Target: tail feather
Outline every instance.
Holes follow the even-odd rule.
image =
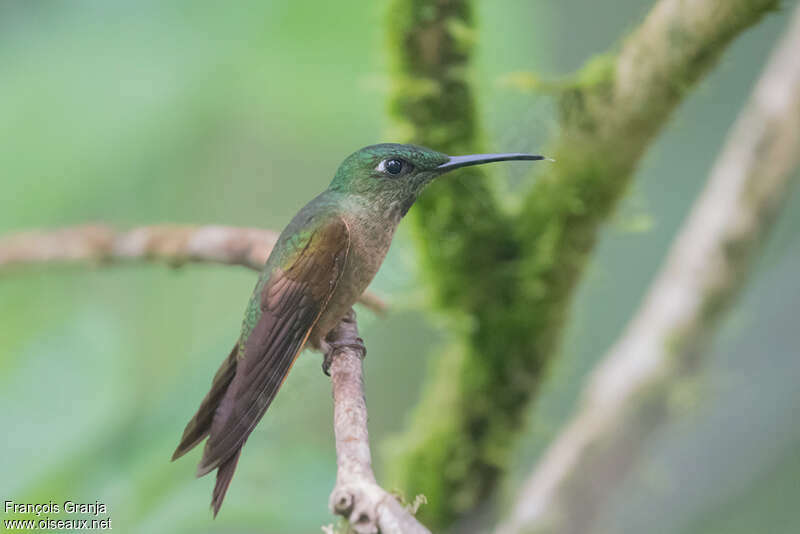
[[[239,346],[237,342],[229,355],[223,362],[214,377],[210,391],[203,400],[198,410],[186,426],[180,442],[173,455],[172,460],[179,458],[199,444],[209,433],[214,419],[236,373],[238,350]],[[241,451],[241,447],[228,458],[218,465],[216,482],[212,498],[211,506],[215,518],[218,513],[236,468]],[[202,476],[208,472],[199,471],[197,476]]]
[[[215,518],[220,508],[235,471],[241,452],[240,447],[233,455],[218,467],[216,481],[212,496],[211,507]]]
[[[199,444],[209,433],[214,415],[236,372],[238,348],[238,342],[227,358],[223,362],[214,377],[211,388],[196,413],[186,426],[181,440],[172,457],[173,461],[179,458]]]

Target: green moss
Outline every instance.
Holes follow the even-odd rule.
[[[594,56],[588,60],[578,73],[576,77],[577,84],[587,89],[600,87],[608,84],[613,78],[617,59],[615,55],[607,53]]]
[[[653,97],[632,103],[617,101],[616,56],[608,54],[595,57],[569,81],[558,85],[561,131],[546,152],[558,162],[541,166],[546,171],[526,195],[519,215],[504,212],[482,168],[463,169],[458,176],[432,184],[410,213],[422,263],[422,272],[436,305],[455,319],[457,340],[435,366],[405,434],[391,442],[387,468],[393,483],[409,494],[424,493],[430,503],[420,511],[421,520],[437,531],[468,513],[489,494],[507,466],[514,440],[522,428],[523,417],[550,361],[556,356],[572,293],[583,272],[602,223],[606,221],[631,180],[636,164],[684,94],[708,69],[734,35],[753,22],[771,0],[751,2],[749,16],[727,22],[726,30],[710,32],[711,51],[697,34],[681,38],[687,40],[664,52],[671,59],[659,63],[665,70],[651,70],[648,84],[641,89]],[[469,53],[475,34],[470,1],[393,0],[390,11],[390,48],[394,56],[394,84],[390,107],[410,141],[452,154],[479,153],[482,136],[468,74]]]

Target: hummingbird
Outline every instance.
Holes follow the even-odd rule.
[[[187,425],[172,458],[176,460],[208,437],[197,471],[198,477],[217,471],[211,506],[215,518],[231,481],[245,442],[273,400],[300,352],[307,347],[329,353],[325,337],[348,312],[375,276],[387,253],[397,226],[427,184],[446,173],[463,167],[507,160],[542,160],[544,156],[516,153],[451,156],[415,145],[386,143],[365,147],[353,153],[342,162],[328,188],[303,207],[281,233],[264,266],[246,309],[238,341],[213,378],[211,388]],[[326,360],[322,367],[327,375],[330,362]]]

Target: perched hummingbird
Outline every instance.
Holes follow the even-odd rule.
[[[209,436],[196,475],[202,476],[217,468],[217,477],[211,504],[215,517],[220,507],[235,470],[244,443],[271,403],[298,355],[306,346],[325,351],[325,337],[348,312],[376,274],[387,253],[396,227],[428,183],[445,173],[462,167],[505,160],[541,160],[542,156],[516,153],[451,156],[418,146],[398,144],[379,144],[363,148],[344,160],[328,188],[302,208],[282,232],[263,269],[246,310],[239,340],[215,375],[210,390],[186,428],[172,459],[179,458]]]

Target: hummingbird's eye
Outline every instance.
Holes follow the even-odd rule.
[[[386,172],[394,175],[398,174],[402,171],[403,167],[403,163],[401,160],[393,159],[386,162]]]
[[[403,171],[408,169],[409,164],[400,159],[385,159],[387,160],[382,160],[376,168],[379,171],[387,174],[396,176],[402,173]]]

